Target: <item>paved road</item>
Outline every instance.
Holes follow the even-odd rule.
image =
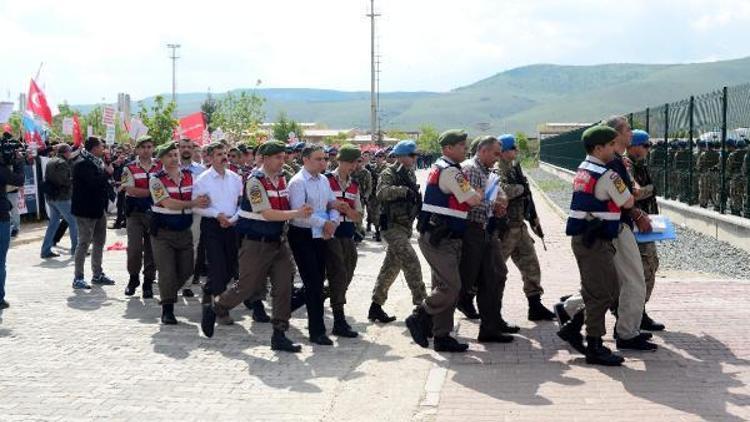
[[[304,310],[295,312],[289,336],[305,345],[300,355],[276,354],[269,349],[270,325],[253,323],[245,309],[233,310],[237,325],[219,328],[211,340],[199,335],[199,300],[183,300],[175,309],[181,325],[164,327],[157,323],[160,311],[156,301],[125,297],[122,292],[126,279],[124,251],[105,252],[105,269],[119,284],[84,292],[71,290],[72,262],[68,256],[42,262],[39,258],[39,240],[15,245],[9,256],[8,299],[13,306],[0,316],[0,420],[237,420],[350,421],[544,420],[548,419],[579,420],[595,418],[661,420],[749,420],[750,345],[746,321],[750,315],[744,299],[750,296],[750,285],[740,281],[717,281],[685,274],[659,279],[650,310],[654,317],[668,324],[669,331],[656,337],[661,350],[648,354],[628,353],[626,367],[605,369],[588,367],[556,340],[554,323],[535,324],[524,320],[526,303],[517,271],[512,266],[506,291],[505,317],[524,328],[514,344],[484,346],[472,342],[468,354],[450,357],[412,344],[402,321],[411,308],[408,290],[401,277],[394,286],[386,308],[400,319],[387,326],[369,324],[366,318],[371,289],[384,253],[380,244],[368,240],[360,249],[360,263],[349,293],[348,311],[356,329],[364,334],[358,339],[340,339],[333,347],[311,346],[306,342]],[[546,202],[537,201],[548,235],[546,253],[538,245],[548,302],[577,288],[577,271],[567,240],[562,234],[562,220]],[[458,318],[458,336],[470,341],[477,335],[478,324]],[[123,239],[123,233],[109,232],[108,245]]]

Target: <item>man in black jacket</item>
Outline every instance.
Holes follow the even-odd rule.
[[[71,245],[71,254],[74,255],[77,245],[77,224],[71,212],[72,174],[71,167],[69,162],[72,149],[68,144],[62,144],[57,147],[57,156],[51,159],[46,165],[44,187],[46,200],[50,210],[49,221],[42,246],[41,257],[45,259],[60,256],[51,250],[55,235],[62,220],[66,221],[70,229]]]
[[[14,156],[2,157],[2,165],[0,165],[0,309],[4,309],[10,307],[5,298],[6,260],[10,242],[10,212],[13,207],[6,194],[8,186],[12,186],[19,187],[24,185],[24,164],[20,157],[13,155]],[[10,136],[7,132],[3,134],[3,143],[10,141]]]
[[[101,267],[103,250],[106,239],[106,210],[108,203],[109,177],[102,159],[105,146],[101,139],[94,137],[88,137],[78,160],[73,167],[72,213],[76,218],[79,234],[75,257],[75,275],[73,283],[73,289],[91,289],[84,279],[84,265],[89,245],[93,242],[92,256],[91,264],[93,273],[92,284],[111,285],[115,283],[104,274]]]

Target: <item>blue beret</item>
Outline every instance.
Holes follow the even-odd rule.
[[[639,146],[644,145],[649,143],[650,135],[645,131],[636,129],[632,131],[632,135],[631,146]]]
[[[293,149],[295,152],[299,152],[303,150],[305,147],[307,145],[303,142],[298,142],[294,144],[293,145]]]
[[[500,141],[502,148],[503,152],[516,149],[515,139],[514,135],[510,134],[505,134],[498,137],[499,142]]]
[[[415,141],[411,140],[402,140],[397,143],[394,148],[392,152],[394,156],[405,156],[416,153],[417,147]]]

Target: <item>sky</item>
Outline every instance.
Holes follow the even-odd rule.
[[[0,26],[5,40],[0,57],[0,100],[16,100],[43,63],[38,80],[52,103],[80,104],[116,101],[117,92],[127,92],[133,100],[171,91],[171,63],[167,43],[178,43],[177,92],[221,92],[237,88],[252,88],[259,79],[263,88],[316,88],[368,91],[370,86],[369,0],[182,1],[160,0],[155,1],[101,2],[70,0],[0,0]],[[375,0],[378,55],[381,61],[381,91],[447,91],[516,67],[540,63],[583,65],[607,63],[680,63],[714,61],[750,56],[750,0],[459,0]]]

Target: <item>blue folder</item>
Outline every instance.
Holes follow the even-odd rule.
[[[643,243],[663,241],[672,240],[676,239],[676,234],[674,225],[670,219],[666,219],[666,229],[662,232],[655,233],[657,232],[644,233],[636,232],[634,233],[637,243]]]

